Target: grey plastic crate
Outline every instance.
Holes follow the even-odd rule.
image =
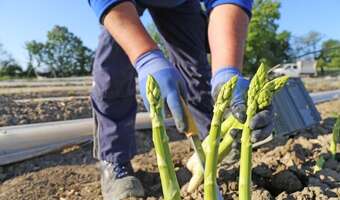
[[[316,108],[309,94],[305,88],[300,78],[291,78],[283,89],[274,96],[273,100],[273,104],[275,111],[275,133],[278,135],[290,135],[296,133],[297,131],[311,127],[320,123],[321,118],[319,113]]]

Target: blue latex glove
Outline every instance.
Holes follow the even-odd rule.
[[[146,95],[146,81],[149,74],[153,76],[159,85],[161,92],[162,96],[165,100],[175,121],[177,129],[181,132],[185,131],[187,127],[184,112],[183,106],[181,102],[180,97],[181,95],[186,100],[186,89],[185,82],[178,70],[166,59],[161,51],[157,49],[145,53],[138,58],[135,64],[135,67],[138,73],[138,78],[140,91],[142,96],[145,107],[149,110],[149,104]]]
[[[237,118],[240,122],[244,123],[246,119],[246,93],[249,87],[249,80],[245,79],[237,68],[230,67],[226,67],[218,70],[214,75],[211,81],[212,89],[212,93],[213,97],[217,97],[217,95],[221,86],[228,81],[234,76],[238,76],[238,81],[235,88],[233,92],[231,103],[231,111],[235,118]],[[274,114],[272,106],[269,107],[257,113],[252,120],[250,124],[250,128],[252,129],[252,142],[257,142],[262,140],[269,136],[272,132],[274,128],[274,124],[273,117]]]
[[[221,87],[227,82],[234,76],[238,76],[238,80],[236,85],[234,89],[231,101],[231,110],[234,115],[239,121],[244,122],[245,122],[246,118],[245,109],[245,96],[247,91],[249,87],[249,80],[245,79],[237,68],[231,67],[226,67],[218,70],[213,76],[212,81],[211,79],[212,92],[212,96],[213,96],[215,100],[217,96]]]

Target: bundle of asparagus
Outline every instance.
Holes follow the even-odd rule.
[[[246,121],[243,125],[235,118],[231,115],[222,123],[225,110],[230,104],[233,89],[237,82],[237,76],[234,77],[222,87],[215,104],[213,117],[209,134],[202,144],[206,156],[206,160],[204,174],[202,166],[195,164],[201,162],[195,153],[189,160],[187,164],[188,169],[193,172],[194,175],[189,184],[188,191],[191,192],[202,182],[204,176],[204,199],[211,200],[215,200],[218,198],[216,184],[217,165],[230,151],[234,138],[231,134],[231,130],[235,128],[242,129],[240,170],[239,189],[239,196],[241,200],[251,200],[251,194],[250,188],[251,180],[251,161],[252,153],[251,132],[250,123],[255,114],[270,105],[272,100],[273,94],[278,91],[284,86],[288,79],[284,76],[268,81],[267,76],[267,70],[265,66],[261,65],[252,80],[248,91],[247,106],[247,117]],[[150,111],[152,120],[153,134],[153,140],[157,156],[157,161],[160,173],[164,199],[180,199],[180,192],[170,153],[168,142],[168,138],[165,132],[162,113],[163,107],[163,102],[158,85],[152,76],[149,76],[147,82],[147,94],[150,105]]]
[[[242,129],[247,132],[244,137],[242,133],[243,141],[246,140],[246,143],[243,143],[243,152],[245,155],[245,147],[248,146],[248,153],[251,152],[251,142],[250,144],[251,134],[250,136],[251,131],[249,128],[249,123],[252,118],[259,110],[263,109],[271,104],[273,94],[278,91],[284,86],[288,79],[289,78],[285,76],[277,78],[271,81],[268,81],[267,76],[267,71],[266,67],[262,64],[259,68],[250,85],[250,89],[248,91],[248,97],[247,104],[248,108],[247,112],[248,118],[248,122],[246,122],[248,128],[243,129],[245,125],[240,123],[233,115],[229,115],[226,120],[222,122],[221,129],[221,137],[223,138],[219,145],[217,159],[220,163],[226,155],[230,152],[232,144],[235,140],[235,136],[231,134],[231,129]],[[203,170],[196,165],[198,157],[194,154],[189,160],[187,164],[188,169],[193,172],[193,177],[190,181],[188,188],[188,192],[191,192],[198,187],[203,180]],[[203,149],[207,149],[208,147],[210,135],[202,142]],[[249,156],[244,162],[243,160],[244,165],[250,165]],[[248,176],[249,181],[241,180],[244,181],[247,186],[250,180],[250,176]],[[246,163],[247,159],[249,161]],[[246,145],[244,144],[249,143]]]
[[[180,199],[180,192],[171,157],[168,142],[168,138],[165,131],[162,112],[163,110],[163,102],[158,85],[153,77],[149,76],[147,80],[147,95],[150,106],[150,111],[152,123],[153,140],[157,158],[157,162],[160,174],[164,199]],[[216,186],[217,158],[218,148],[222,121],[224,112],[230,103],[232,91],[237,81],[237,77],[235,76],[221,88],[220,93],[216,102],[214,111],[214,115],[211,126],[210,135],[211,141],[208,148],[207,147],[206,163],[205,167],[207,168],[205,175],[207,181],[205,181],[205,199],[217,199],[218,195]],[[202,167],[199,168],[203,171]]]

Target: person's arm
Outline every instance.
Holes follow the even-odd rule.
[[[249,21],[249,18],[247,14],[243,9],[236,5],[232,4],[225,4],[217,6],[213,9],[210,14],[210,18],[208,30],[208,34],[210,47],[212,60],[212,68],[213,74],[219,69],[225,67],[233,67],[238,68],[240,72],[243,64],[244,49],[245,47],[245,42],[247,34],[247,29]]]
[[[211,51],[213,76],[211,83],[212,85],[212,94],[215,95],[218,93],[220,87],[232,77],[236,75],[238,77],[238,81],[234,90],[231,105],[231,112],[240,122],[244,122],[246,119],[246,108],[245,95],[248,89],[249,81],[242,76],[241,72],[243,61],[244,51],[248,25],[251,12],[251,0],[207,0],[212,6],[210,9],[210,20],[208,30],[209,42]],[[270,135],[274,127],[272,106],[268,106],[268,107],[257,113],[251,122],[253,131],[252,134],[254,142],[259,141]]]
[[[107,13],[103,18],[103,23],[105,27],[110,33],[112,36],[122,48],[128,56],[131,62],[134,63],[138,57],[144,53],[157,48],[156,44],[149,35],[142,24],[140,20],[136,9],[134,4],[128,1],[121,3],[117,5],[109,11]]]
[[[157,82],[160,88],[162,96],[172,114],[177,128],[180,132],[184,132],[187,128],[187,124],[181,98],[186,98],[186,84],[180,73],[174,65],[170,63],[146,31],[141,22],[134,4],[130,1],[122,0],[89,0],[89,4],[96,14],[100,21],[110,33],[115,40],[122,48],[129,58],[137,72],[140,91],[145,107],[149,110],[149,104],[146,95],[146,81],[148,76],[152,75]]]
[[[100,23],[109,31],[111,35],[115,40],[122,48],[129,58],[132,64],[136,64],[135,63],[138,57],[151,50],[157,49],[157,45],[152,39],[147,32],[141,22],[135,5],[132,0],[87,0],[90,6],[98,18]]]

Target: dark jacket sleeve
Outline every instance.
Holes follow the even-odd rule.
[[[252,8],[253,0],[204,0],[204,2],[208,12],[209,12],[215,7],[222,4],[232,4],[236,5],[240,7],[247,13],[250,18],[251,16],[251,12]]]
[[[95,13],[98,18],[100,23],[102,23],[103,18],[108,11],[113,7],[117,5],[122,2],[128,1],[135,2],[132,0],[88,0],[88,2],[90,6]]]

